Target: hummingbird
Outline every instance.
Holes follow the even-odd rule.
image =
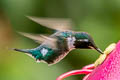
[[[78,32],[71,30],[71,20],[67,19],[63,19],[49,18],[40,18],[36,17],[28,16],[29,19],[41,25],[46,27],[47,28],[51,29],[55,32],[53,34],[49,36],[45,36],[41,34],[35,34],[19,32],[20,34],[24,35],[24,36],[36,41],[36,42],[40,44],[38,47],[31,49],[20,49],[14,48],[15,51],[19,51],[27,54],[31,56],[36,59],[37,63],[38,62],[42,61],[48,64],[55,64],[63,59],[71,50],[76,49],[93,49],[97,51],[102,54],[103,54],[102,50],[95,45],[94,41],[90,35],[86,32]]]

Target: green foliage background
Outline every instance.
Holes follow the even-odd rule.
[[[28,32],[35,33],[51,33],[51,31],[33,22],[26,17],[24,16],[33,16],[42,17],[63,18],[70,18],[72,19],[75,26],[73,26],[73,30],[80,31],[84,31],[90,33],[94,39],[97,45],[103,50],[110,44],[114,42],[117,42],[120,38],[120,8],[120,1],[118,0],[0,0],[0,24],[3,21],[5,25],[9,23],[7,26],[2,26],[0,25],[0,76],[0,80],[55,80],[56,78],[57,77],[63,73],[73,70],[78,69],[80,69],[85,65],[93,63],[98,57],[99,53],[93,50],[75,50],[71,51],[67,57],[60,62],[52,66],[47,66],[47,64],[41,63],[36,63],[33,59],[26,55],[22,53],[16,52],[11,50],[11,48],[33,48],[39,45],[40,44],[37,44],[33,41],[17,34],[16,31]],[[82,76],[76,75],[78,76],[74,76],[67,78],[65,79],[67,80],[81,80]],[[1,45],[3,43],[5,43],[5,45]],[[5,38],[6,40],[3,39]]]

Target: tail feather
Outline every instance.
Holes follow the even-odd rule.
[[[30,53],[30,49],[18,49],[14,48],[13,50],[26,53]]]
[[[13,50],[25,53],[29,56],[35,59],[37,60],[35,61],[39,61],[42,60],[42,55],[39,53],[37,53],[39,52],[33,49],[18,49],[14,48]]]

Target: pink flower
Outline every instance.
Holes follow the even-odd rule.
[[[115,49],[111,52],[110,53],[104,61],[104,62],[96,67],[94,67],[94,64],[89,65],[84,67],[83,69],[79,70],[74,70],[63,74],[56,79],[57,80],[61,80],[69,76],[74,75],[83,74],[87,74],[84,78],[83,80],[120,80],[120,40],[117,44]]]

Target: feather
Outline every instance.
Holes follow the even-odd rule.
[[[48,40],[52,42],[55,42],[56,40],[56,39],[42,35],[37,34],[39,35],[35,34],[27,33],[21,32],[17,32],[20,34],[33,40],[34,40],[40,44],[45,41]]]
[[[47,27],[56,31],[60,31],[71,30],[72,22],[70,19],[66,19],[60,18],[61,19],[53,18],[41,18],[29,16],[27,16],[29,19],[43,26]]]

